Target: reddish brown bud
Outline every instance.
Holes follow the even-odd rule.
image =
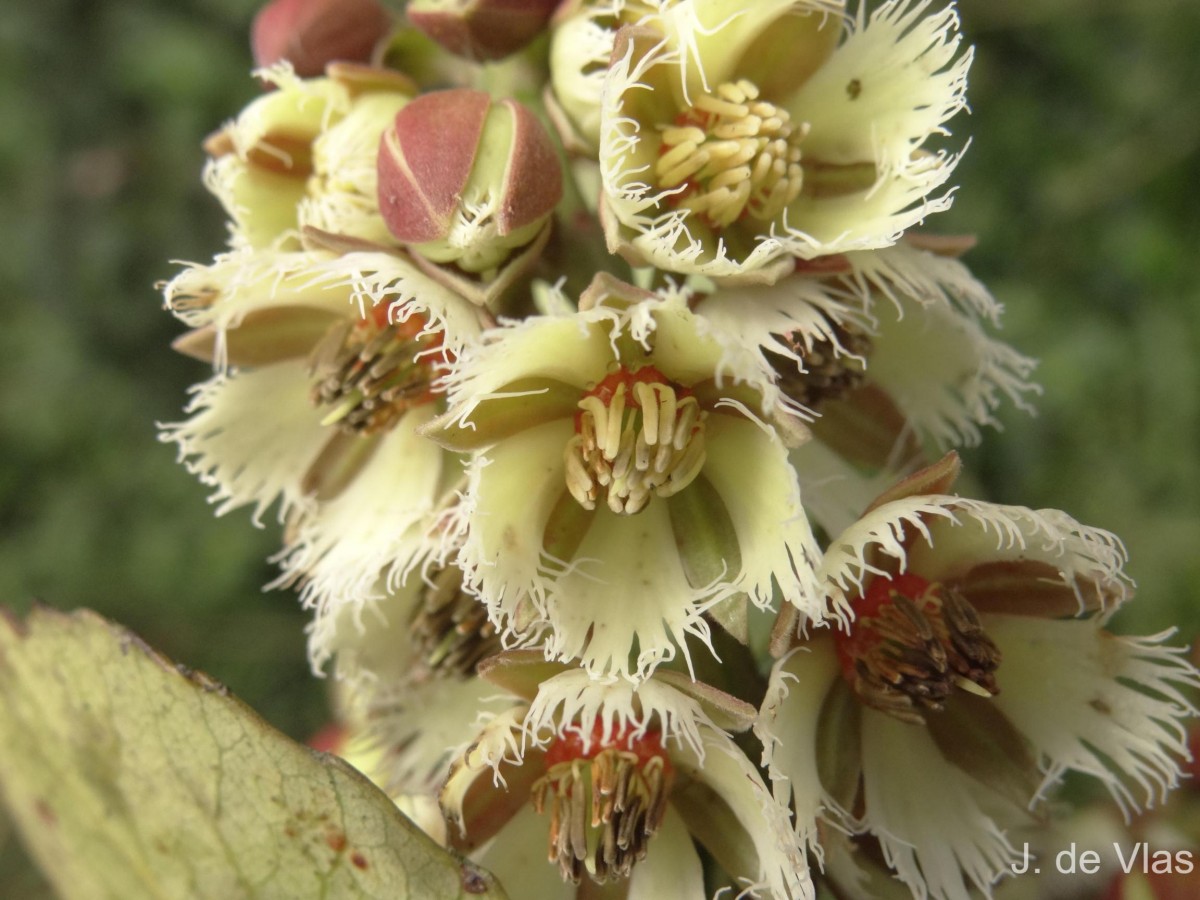
[[[393,25],[392,16],[375,0],[273,0],[259,11],[252,25],[251,41],[254,58],[257,66],[268,66],[282,60],[290,62],[299,76],[314,77],[323,74],[328,63],[336,61],[368,62],[376,43],[385,36]]]
[[[456,89],[425,94],[403,108],[381,140],[378,159],[378,196],[380,212],[392,234],[439,262],[454,262],[474,272],[495,264],[510,251],[532,239],[562,196],[561,167],[551,139],[532,113],[514,100],[495,101],[484,91]]]
[[[406,11],[408,21],[451,53],[474,60],[493,60],[505,57],[521,49],[544,30],[559,0],[437,0],[411,0]]]

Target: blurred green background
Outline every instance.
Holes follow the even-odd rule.
[[[277,545],[277,528],[254,529],[244,511],[213,518],[204,488],[175,463],[173,448],[156,442],[155,423],[179,419],[189,385],[207,376],[203,365],[175,356],[166,345],[179,332],[153,285],[178,270],[169,260],[206,261],[224,244],[223,216],[200,185],[201,139],[258,92],[248,76],[251,0],[3,0],[0,11],[0,304],[0,601],[24,610],[33,599],[64,608],[89,606],[129,626],[176,660],[207,670],[290,735],[304,739],[323,723],[323,687],[310,678],[304,656],[304,615],[289,592],[261,592],[273,571],[264,560]],[[1005,338],[1043,362],[1036,376],[1045,389],[1036,418],[1005,409],[1004,430],[965,454],[995,500],[1065,509],[1086,522],[1114,530],[1125,539],[1142,596],[1120,617],[1123,628],[1145,632],[1178,625],[1188,641],[1200,632],[1200,215],[1200,3],[1191,0],[962,0],[964,31],[978,52],[969,87],[972,112],[952,124],[974,142],[958,171],[956,205],[930,227],[980,236],[967,261],[1007,307]],[[0,897],[49,896],[0,822]]]

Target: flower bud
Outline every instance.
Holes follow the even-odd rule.
[[[436,263],[452,263],[469,272],[482,272],[499,265],[513,250],[530,242],[540,231],[562,195],[561,167],[550,137],[530,111],[513,100],[494,101],[487,93],[466,88],[425,94],[402,109],[381,140],[378,158],[378,205],[391,234]]]
[[[286,59],[301,77],[314,77],[324,73],[326,64],[334,61],[367,62],[377,42],[387,34],[393,24],[392,17],[376,0],[273,0],[259,11],[252,25],[251,42],[256,64],[262,68]]]
[[[408,4],[406,13],[409,22],[452,53],[474,60],[497,60],[516,52],[535,38],[546,26],[558,0],[418,0],[414,0]]]

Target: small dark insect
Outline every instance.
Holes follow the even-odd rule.
[[[851,100],[855,100],[860,96],[862,89],[862,85],[860,79],[854,78],[848,84],[846,90]]]

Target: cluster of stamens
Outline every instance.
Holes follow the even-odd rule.
[[[645,857],[649,840],[661,827],[674,774],[658,734],[650,733],[638,738],[615,737],[603,745],[595,733],[586,751],[583,739],[574,733],[558,737],[547,751],[547,771],[531,788],[532,801],[539,815],[549,808],[550,823],[548,860],[558,864],[563,879],[578,884],[585,870],[593,881],[603,883],[610,879],[628,877],[635,862]]]
[[[501,641],[494,624],[489,621],[484,603],[463,589],[463,575],[460,568],[451,564],[439,570],[425,585],[421,602],[414,613],[410,630],[411,638],[421,657],[432,672],[442,675],[468,677],[474,675],[476,666],[480,661],[501,651]]]
[[[759,98],[758,88],[747,80],[718,85],[714,94],[703,94],[672,124],[662,128],[662,147],[654,169],[658,186],[667,189],[684,186],[671,202],[694,212],[715,228],[728,227],[745,214],[762,221],[773,221],[800,193],[803,181],[800,144],[808,132],[808,125],[794,126],[787,111]]]
[[[432,386],[438,375],[438,362],[445,362],[438,334],[425,334],[426,321],[416,314],[401,322],[388,322],[386,304],[380,304],[367,319],[340,321],[331,327],[309,356],[309,367],[314,379],[309,396],[314,405],[329,410],[322,420],[323,425],[335,424],[343,431],[354,434],[371,434],[390,428],[406,410],[432,401],[437,396]]]
[[[1000,662],[1000,652],[984,630],[975,610],[958,591],[908,573],[890,578],[874,577],[865,594],[854,603],[855,619],[850,634],[837,633],[837,648],[844,675],[862,703],[908,723],[923,724],[925,711],[941,711],[955,687],[986,698],[999,693],[994,673]]]
[[[792,351],[802,359],[800,364],[783,354],[767,351],[767,357],[776,373],[778,386],[785,395],[810,410],[816,410],[824,403],[841,398],[861,385],[865,378],[865,366],[863,362],[872,349],[871,339],[863,330],[849,323],[828,321],[833,338],[813,341],[811,348],[789,336],[784,336],[784,340]]]
[[[618,514],[630,515],[641,511],[653,496],[668,497],[683,489],[697,476],[705,461],[704,421],[706,414],[686,389],[672,383],[650,365],[631,373],[622,368],[606,377],[580,400],[575,419],[576,433],[565,447],[566,484],[573,497],[586,509],[594,509],[602,492],[609,509]]]

